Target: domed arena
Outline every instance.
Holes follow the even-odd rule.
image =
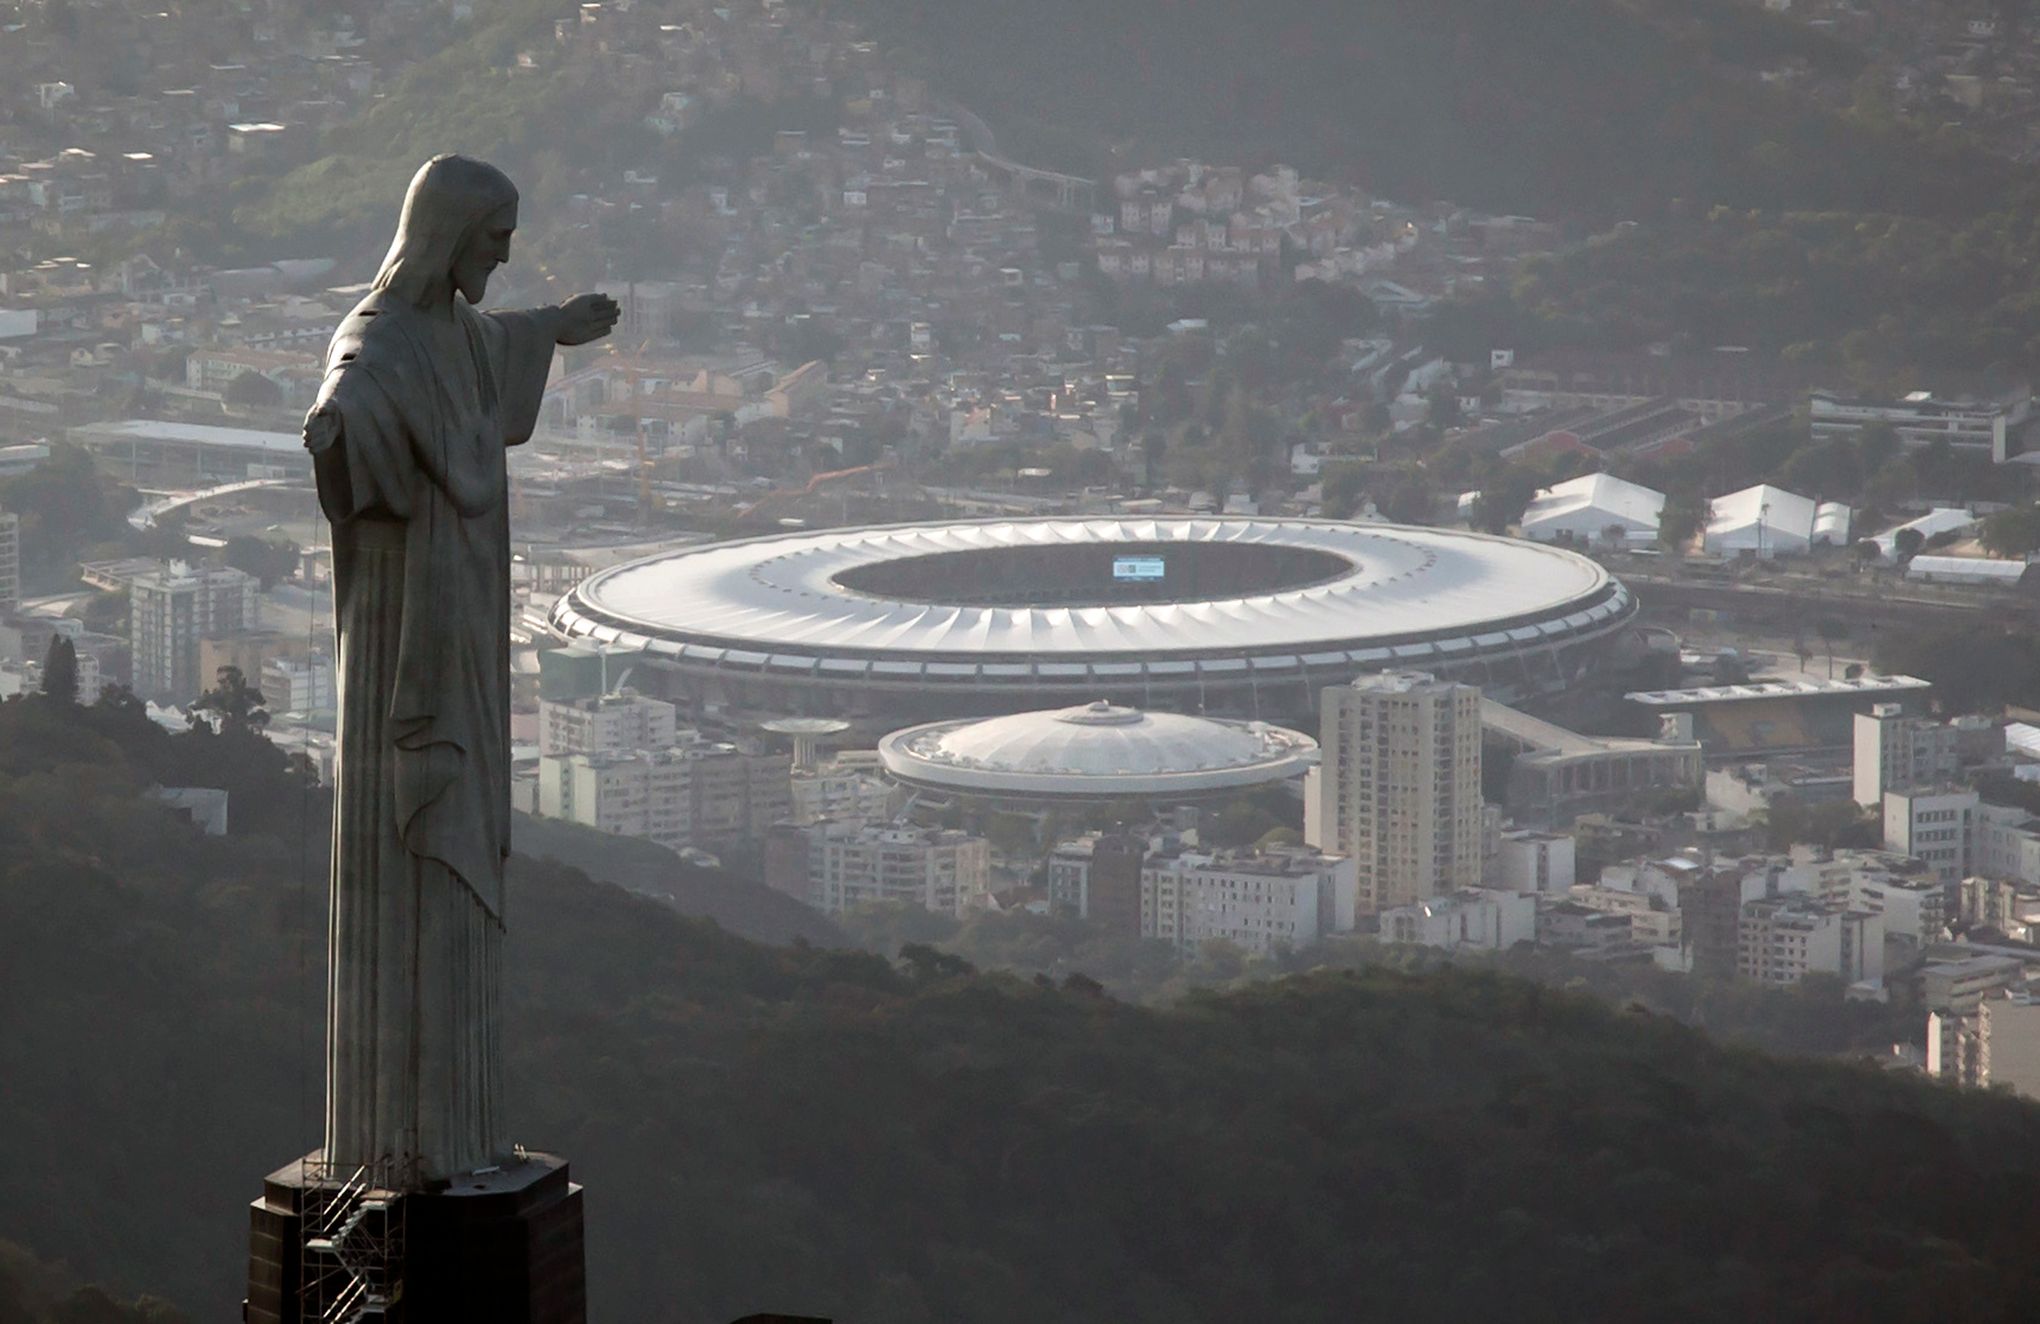
[[[1099,701],[1074,708],[924,724],[893,733],[878,742],[879,759],[893,780],[914,788],[987,800],[1027,803],[1148,796],[1188,802],[1302,775],[1317,759],[1317,742],[1300,733],[1260,722],[1232,721],[1169,713],[1148,713]]]
[[[1372,670],[1420,668],[1471,681],[1506,701],[1575,684],[1637,612],[1632,594],[1596,562],[1563,549],[1462,531],[1303,519],[1062,517],[928,523],[796,532],[664,552],[592,575],[554,604],[549,624],[558,637],[643,652],[639,681],[698,712],[747,717],[799,714],[848,718],[873,731],[941,717],[994,715],[1103,700],[1135,708],[1283,720],[1314,712],[1317,692]]]

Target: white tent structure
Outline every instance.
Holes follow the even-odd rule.
[[[1922,516],[1878,535],[1873,540],[1879,550],[1882,560],[1891,561],[1897,558],[1896,544],[1899,533],[1909,529],[1918,531],[1923,541],[1943,533],[1964,531],[1977,523],[1977,516],[1962,507],[1935,507]]]
[[[2006,560],[1921,554],[1913,557],[1907,568],[1907,578],[1917,581],[1965,584],[1995,584],[2009,587],[2017,585],[2028,571],[2030,565],[2022,560]]]
[[[1665,494],[1597,471],[1539,491],[1523,515],[1520,525],[1522,537],[1538,541],[1569,541],[1582,544],[1602,544],[1610,528],[1621,528],[1626,546],[1646,545],[1656,541]]]
[[[1836,503],[1823,504],[1769,484],[1761,484],[1712,500],[1703,545],[1708,554],[1770,556],[1806,552],[1817,540],[1845,541],[1850,510]]]

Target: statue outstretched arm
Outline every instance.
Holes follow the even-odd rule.
[[[584,293],[573,297],[558,307],[555,343],[562,346],[574,346],[588,343],[609,335],[620,317],[620,306],[609,295],[598,293]]]
[[[535,429],[554,356],[559,346],[584,344],[608,335],[621,313],[616,301],[602,294],[582,294],[559,305],[516,311],[492,311],[482,314],[502,391],[498,407],[504,445],[515,446],[529,439]]]

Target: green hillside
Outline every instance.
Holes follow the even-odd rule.
[[[1678,203],[1961,214],[1996,198],[2002,168],[1954,142],[1930,142],[1898,125],[1843,118],[1760,79],[1762,71],[1794,59],[1847,76],[1856,68],[1852,50],[1737,0],[1271,0],[1246,5],[1232,0],[845,0],[837,9],[864,20],[932,81],[992,122],[1008,150],[1091,170],[1152,163],[1178,153],[1252,163],[1281,160],[1412,202],[1440,198],[1489,209],[1598,220],[1659,216]],[[1127,148],[1115,164],[1096,149],[1103,143]]]
[[[2040,1296],[2031,1248],[2040,1233],[2040,1110],[1848,1066],[1787,1062],[1719,1046],[1678,1025],[1487,974],[1318,973],[1146,1010],[1069,987],[977,974],[955,958],[912,947],[898,963],[847,950],[760,947],[554,864],[519,862],[512,876],[509,1029],[514,1137],[567,1152],[587,1189],[595,1320],[721,1322],[757,1308],[826,1313],[861,1324],[1390,1320],[1949,1321],[2033,1318]],[[0,705],[0,1203],[0,1232],[124,1296],[155,1290],[197,1320],[232,1316],[246,1207],[264,1169],[308,1147],[316,1106],[320,971],[309,961],[320,905],[279,786],[269,828],[211,840],[133,795],[162,746],[116,714],[70,714],[36,700]],[[166,736],[191,774],[247,752]]]
[[[2008,172],[1949,132],[1931,138],[1875,112],[1840,114],[1760,75],[1789,61],[1848,78],[1861,63],[1855,50],[1739,0],[1295,0],[1119,0],[1107,5],[1078,0],[837,0],[828,10],[862,22],[900,63],[988,119],[1012,154],[1090,174],[1189,155],[1259,164],[1279,159],[1404,200],[1436,200],[1599,223],[1726,206],[1964,216],[2001,202]],[[631,166],[677,182],[716,152],[741,157],[766,150],[774,127],[827,128],[827,105],[735,103],[673,143],[642,129],[643,99],[620,93],[593,68],[549,55],[555,0],[502,3],[399,76],[366,112],[327,131],[313,160],[286,175],[241,184],[193,234],[232,255],[325,245],[350,251],[379,237],[415,164],[438,150],[470,151],[508,167],[529,197],[553,201]],[[537,71],[514,70],[518,50],[546,52]],[[547,260],[570,265],[575,252],[560,248]]]
[[[1950,219],[1840,212],[1759,213],[1725,209],[1645,227],[1524,266],[1512,290],[1480,304],[1456,306],[1450,316],[1475,323],[1456,348],[1513,345],[1524,351],[1557,344],[1619,349],[1659,341],[1687,350],[1732,344],[1821,368],[1828,384],[1890,395],[1987,374],[2024,378],[2040,355],[2040,232],[2034,221],[2040,194],[2030,181],[1998,208]]]
[[[768,151],[776,128],[832,128],[835,106],[794,97],[767,107],[741,96],[711,111],[679,139],[662,140],[641,123],[648,106],[643,88],[618,88],[594,63],[564,59],[552,45],[552,24],[574,8],[557,0],[508,0],[482,8],[477,22],[407,69],[365,111],[325,132],[312,160],[280,176],[254,176],[242,181],[194,236],[232,255],[316,249],[373,254],[385,240],[408,182],[420,163],[441,152],[462,152],[488,160],[509,172],[543,225],[526,227],[523,258],[545,274],[588,280],[603,272],[602,255],[584,231],[564,238],[549,232],[568,196],[582,189],[612,187],[624,169],[650,171],[672,186],[692,177],[719,154],[741,159]],[[671,255],[657,245],[639,255],[625,226],[604,233],[626,265],[641,256],[655,267]],[[541,59],[536,71],[515,68],[518,51],[536,49]]]

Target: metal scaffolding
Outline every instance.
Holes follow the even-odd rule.
[[[301,1319],[320,1324],[360,1324],[387,1319],[402,1296],[404,1256],[403,1187],[391,1165],[377,1164],[345,1169],[307,1163],[302,1223],[303,1235]]]

